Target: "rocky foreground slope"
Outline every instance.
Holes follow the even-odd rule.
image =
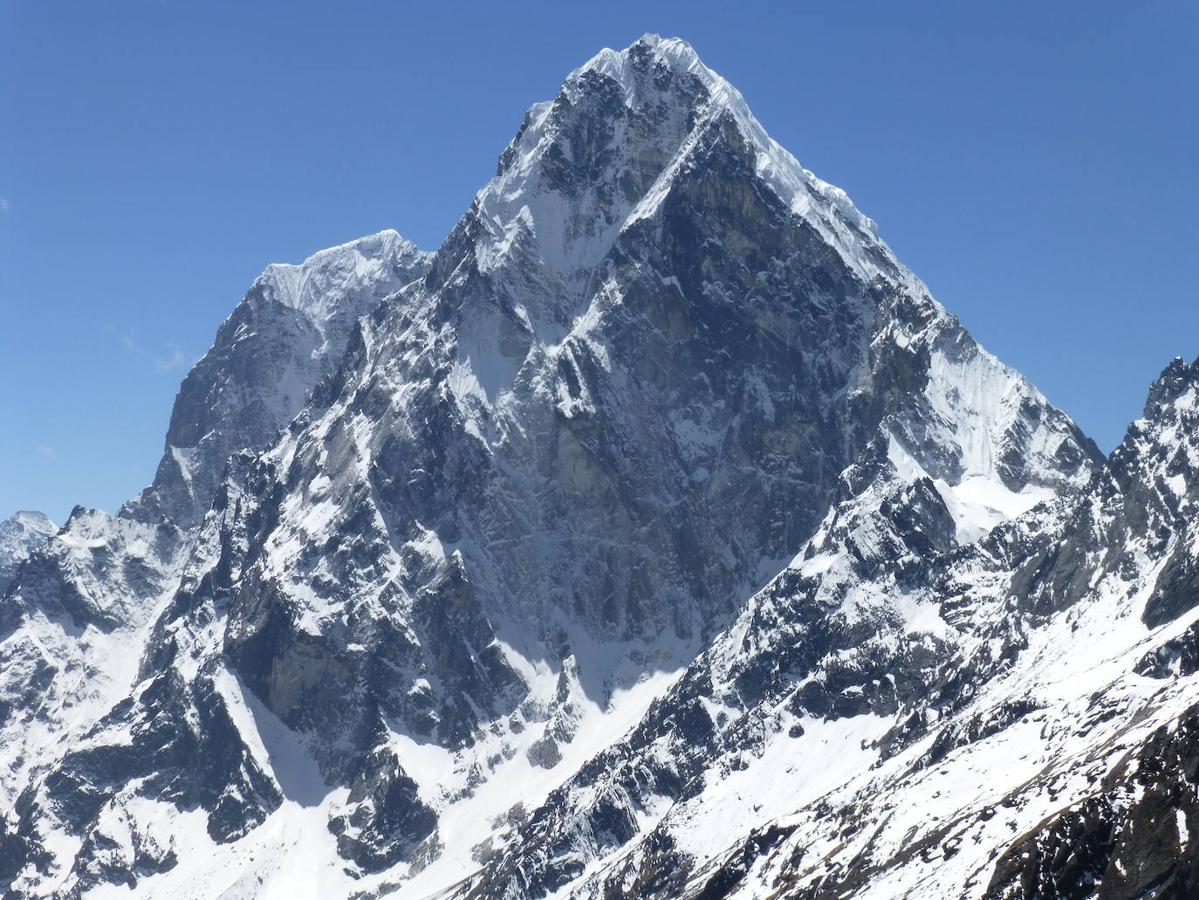
[[[604,51],[569,76],[553,100],[532,106],[490,180],[435,255],[385,233],[264,273],[181,388],[155,484],[113,518],[82,509],[18,570],[0,608],[1,883],[15,896],[97,895],[117,888],[148,896],[786,896],[1131,895],[1150,884],[1186,884],[1194,659],[1196,366],[1168,368],[1124,444],[1107,462],[1061,411],[976,343],[878,238],[874,224],[767,136],[738,93],[680,41],[647,36],[622,52]],[[1174,844],[1160,845],[1164,809],[1177,809]]]

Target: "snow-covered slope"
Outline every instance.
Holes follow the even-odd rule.
[[[22,510],[15,513],[7,519],[0,523],[0,596],[2,596],[18,566],[27,558],[34,549],[46,541],[57,529],[53,523],[43,512]]]
[[[452,887],[488,897],[611,889],[649,894],[656,860],[669,862],[668,894],[721,847],[700,840],[718,826],[729,839],[827,787],[834,775],[768,791],[769,780],[725,777],[791,724],[830,740],[876,726],[927,689],[934,656],[957,645],[924,605],[893,590],[1017,512],[1086,482],[1099,454],[1026,380],[979,347],[888,249],[842,191],[818,180],[765,134],[737,92],[677,40],[647,36],[622,52],[604,51],[569,76],[553,100],[533,106],[489,181],[416,281],[339,251],[336,261],[264,274],[181,393],[156,484],[117,518],[168,543],[124,642],[137,650],[136,673],[82,681],[118,685],[49,765],[12,765],[20,790],[0,838],[0,875],[28,896],[126,886],[146,895],[325,896],[365,892],[418,897]],[[82,601],[17,602],[69,638],[73,610],[127,611],[128,566],[100,568]],[[329,310],[365,310],[348,297],[365,280],[383,293],[411,281],[368,315],[340,358],[327,345]],[[830,744],[826,765],[850,778],[866,758]],[[786,719],[773,708],[799,681],[811,685]],[[302,410],[293,372],[320,386]],[[905,671],[894,685],[883,677],[898,657]],[[140,532],[126,555],[157,545]]]
[[[687,893],[697,896],[1101,896],[1105,897],[1190,896],[1199,890],[1193,846],[1197,830],[1195,749],[1199,599],[1194,574],[1199,568],[1195,513],[1199,475],[1199,360],[1189,365],[1173,362],[1151,390],[1145,413],[1083,493],[1037,510],[970,547],[936,559],[909,592],[928,610],[923,626],[948,636],[953,651],[938,661],[928,687],[881,722],[857,715],[858,725],[831,743],[862,754],[867,765],[823,785],[820,797],[806,799],[688,876]],[[810,751],[804,736],[791,747],[792,758]]]

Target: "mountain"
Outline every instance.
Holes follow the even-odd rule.
[[[173,407],[164,452],[152,485],[126,507],[125,516],[144,521],[165,518],[184,528],[194,527],[208,510],[229,456],[240,449],[266,447],[303,406],[311,389],[335,372],[357,320],[372,310],[382,299],[423,274],[431,257],[391,229],[316,253],[300,265],[269,265],[219,330],[213,346],[186,376]]]
[[[278,441],[263,453],[235,455],[204,519],[155,596],[132,691],[21,791],[2,851],[15,886],[33,892],[54,883],[76,891],[110,880],[168,884],[282,884],[310,866],[326,884],[347,871],[364,885],[403,884],[407,893],[449,885],[493,854],[508,822],[622,735],[764,583],[773,582],[844,491],[842,472],[882,446],[897,478],[926,479],[929,505],[943,511],[940,545],[971,541],[999,520],[1086,479],[1098,453],[1027,381],[983,351],[902,266],[842,192],[818,180],[766,136],[737,93],[681,43],[649,37],[620,53],[605,51],[569,77],[554,101],[534,106],[485,187],[418,280],[376,308],[351,339],[345,357]],[[223,386],[245,371],[215,352],[184,382],[158,481],[124,516],[170,531],[199,521],[195,472],[188,448],[257,399]],[[218,336],[218,347],[238,348],[236,314]],[[288,850],[282,836],[299,827],[314,838]],[[240,436],[213,444],[221,452],[255,443]],[[210,398],[249,396],[230,413]],[[249,852],[276,860],[265,867],[244,862]]]
[[[422,273],[430,258],[391,230],[318,253],[299,266],[269,266],[220,329],[213,347],[186,377],[175,404],[165,450],[154,484],[114,516],[77,506],[60,532],[36,546],[14,571],[0,606],[0,801],[7,812],[29,779],[49,766],[66,742],[80,737],[132,688],[149,630],[176,588],[198,532],[198,520],[211,504],[229,454],[241,448],[264,448],[302,407],[309,392],[333,374],[358,318],[391,292]]]
[[[0,523],[0,595],[4,591],[17,568],[30,554],[33,550],[52,536],[57,529],[51,520],[43,513],[36,511],[27,511],[21,510]]]
[[[839,696],[866,699],[868,709],[834,708],[821,717],[817,737],[805,733],[788,748],[791,760],[828,746],[828,728],[844,728],[862,746],[857,764],[813,793],[790,797],[791,810],[776,818],[761,816],[753,832],[687,874],[677,896],[873,896],[1102,897],[1193,896],[1199,889],[1194,842],[1199,823],[1196,795],[1197,664],[1199,540],[1194,512],[1199,495],[1199,364],[1175,360],[1151,389],[1144,414],[1085,489],[1000,527],[975,545],[943,554],[924,566],[898,606],[924,610],[924,627],[946,644],[917,694],[891,714],[877,700],[879,682],[847,684]],[[676,828],[663,827],[629,856],[649,862],[690,815],[675,807]],[[778,751],[774,739],[750,748],[749,773]],[[821,679],[826,687],[838,669],[826,666]],[[785,698],[780,708],[795,713],[797,703]],[[797,682],[794,697],[807,693]]]
[[[145,896],[608,897],[1082,895],[1096,884],[1189,886],[1187,836],[1162,844],[1162,811],[1174,803],[1188,829],[1194,660],[1196,367],[1175,362],[1152,390],[1145,415],[1109,460],[1023,377],[984,350],[896,257],[842,191],[817,179],[766,134],[738,93],[681,41],[648,35],[621,52],[605,50],[567,77],[554,99],[532,106],[489,180],[435,254],[424,255],[391,233],[319,254],[301,267],[267,269],[182,386],[155,483],[113,518],[83,509],[19,570],[1,608],[0,747],[6,747],[0,881],[16,896],[74,896],[120,888]]]

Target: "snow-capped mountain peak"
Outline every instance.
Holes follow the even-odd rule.
[[[185,377],[173,408],[165,450],[153,484],[126,508],[130,514],[150,519],[163,514],[183,527],[193,527],[208,508],[229,456],[239,449],[263,447],[302,409],[312,389],[336,369],[358,320],[387,297],[424,274],[432,258],[391,229],[316,253],[300,264],[270,264],[219,329],[213,346]]]
[[[477,198],[496,237],[480,262],[493,263],[524,229],[536,236],[542,258],[570,279],[585,278],[625,227],[653,215],[679,173],[701,154],[710,153],[712,140],[736,140],[747,144],[758,175],[793,213],[808,220],[867,283],[878,275],[915,281],[878,238],[875,224],[857,209],[844,191],[817,178],[766,133],[738,90],[702,63],[689,43],[648,34],[623,51],[605,49],[568,76],[555,100],[531,107],[520,132],[501,158],[499,175]],[[586,188],[582,203],[570,204],[581,184]]]
[[[318,251],[300,264],[277,263],[269,265],[255,283],[254,288],[262,287],[275,302],[304,313],[327,341],[330,336],[325,334],[334,321],[351,320],[369,310],[369,303],[352,303],[348,310],[343,301],[364,294],[379,296],[398,289],[421,273],[432,254],[421,250],[392,228],[344,244]]]
[[[37,511],[20,510],[0,523],[0,596],[3,595],[16,569],[30,554],[35,548],[45,542],[58,529],[44,513]]]
[[[987,353],[897,260],[845,194],[814,177],[765,133],[738,93],[681,41],[648,35],[622,51],[605,50],[568,76],[552,101],[533,105],[490,180],[431,258],[389,232],[323,252],[300,265],[268,267],[181,389],[156,483],[115,518],[84,510],[24,567],[9,597],[0,681],[4,800],[0,884],[33,897],[121,886],[143,894],[468,896],[480,898],[722,896],[824,884],[854,891],[857,870],[927,874],[895,849],[895,834],[916,827],[958,853],[937,817],[891,817],[890,790],[918,811],[919,787],[936,774],[938,812],[975,818],[976,781],[940,762],[1053,705],[1048,753],[1082,715],[1103,739],[1117,728],[1072,687],[1081,671],[1179,678],[1197,658],[1186,601],[1194,570],[1183,506],[1164,493],[1190,487],[1188,368],[1168,369],[1141,424],[1110,462],[1022,376]],[[1052,805],[1038,800],[1003,826],[1031,828]],[[1062,651],[1076,625],[1090,642],[1081,664]],[[979,874],[947,866],[933,874],[953,889]],[[975,866],[998,841],[990,831],[964,858]],[[1052,691],[1032,691],[1037,672],[1052,672]],[[873,827],[854,832],[855,802]],[[814,835],[819,860],[794,843]]]

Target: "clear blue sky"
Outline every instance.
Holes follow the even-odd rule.
[[[1199,356],[1199,240],[1196,165],[1199,142],[1199,5],[1191,1],[1135,3],[655,3],[513,4],[58,2],[0,0],[0,511],[39,507],[60,520],[76,502],[113,509],[151,479],[178,382],[261,268],[389,226],[434,249],[489,175],[529,104],[551,96],[565,74],[603,46],[623,47],[647,30],[682,36],[740,89],[767,129],[817,174],[845,188],[901,256],[988,347],[1022,370],[1108,449],[1139,411],[1147,385],[1172,355]]]

